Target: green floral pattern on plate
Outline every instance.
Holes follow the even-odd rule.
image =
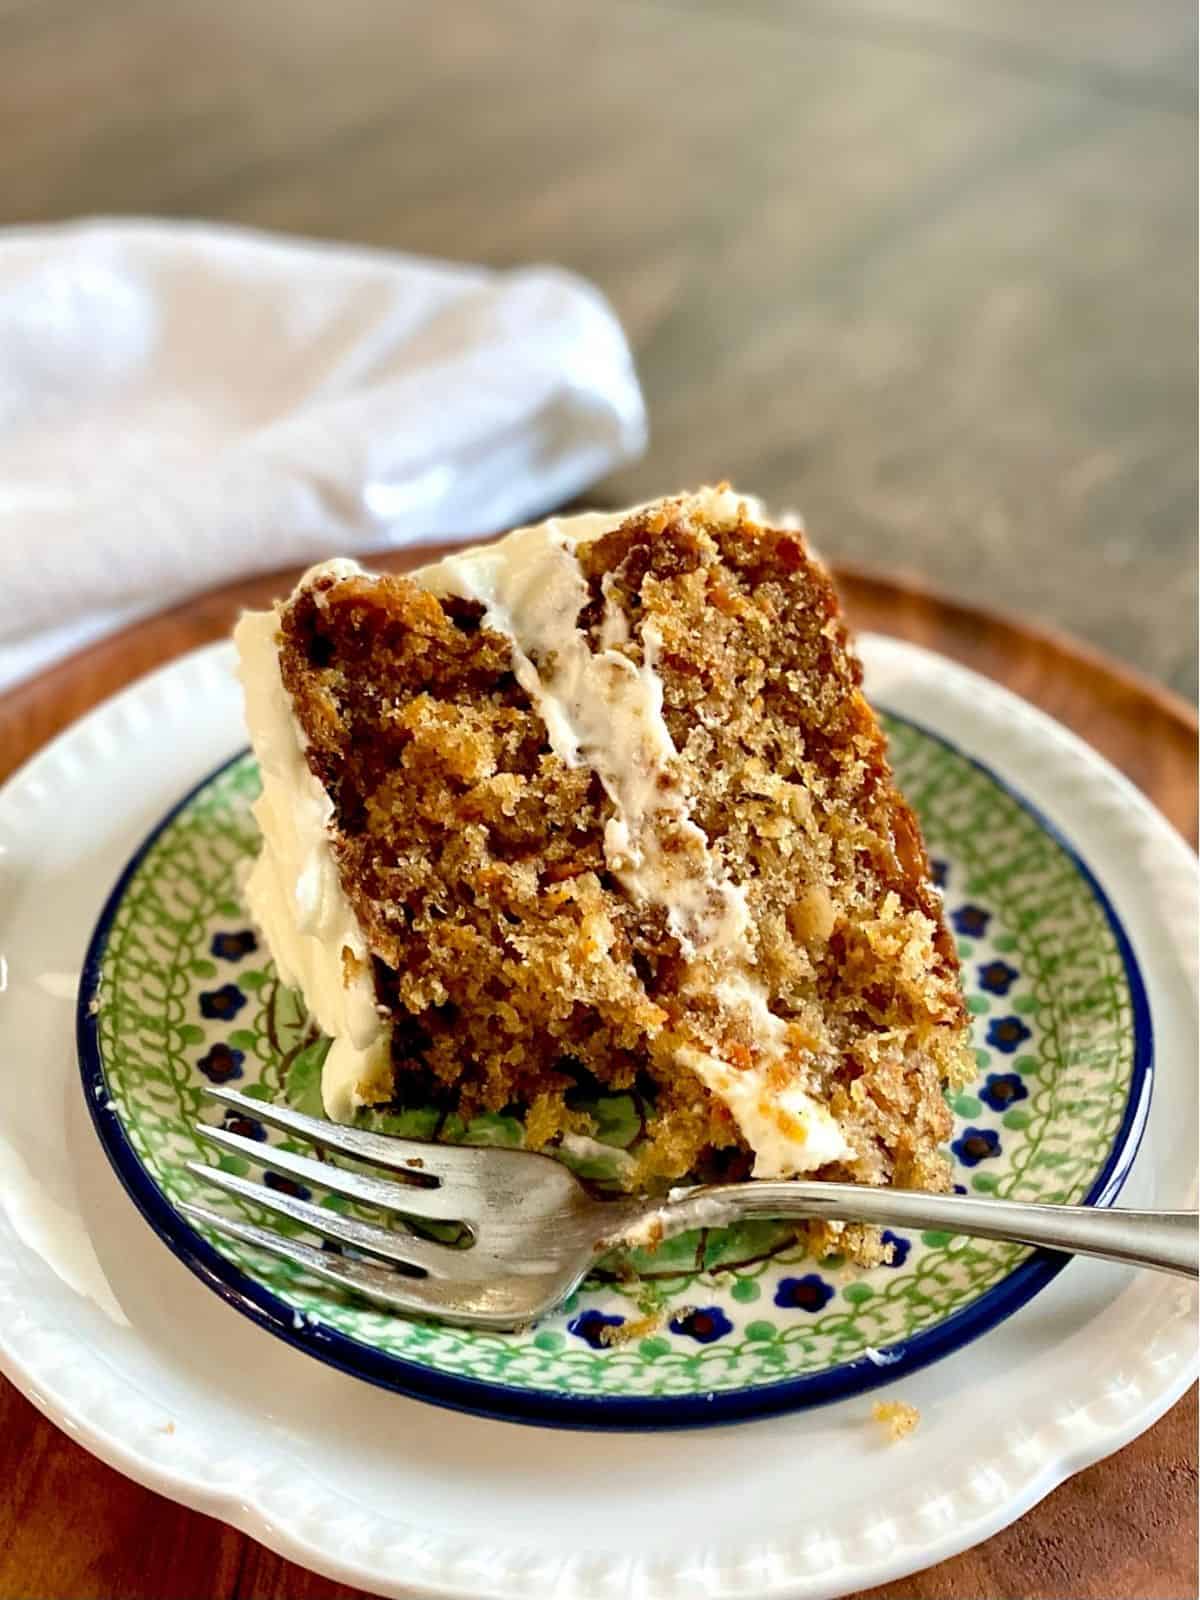
[[[475,1332],[385,1316],[261,1253],[212,1234],[210,1244],[292,1308],[297,1327],[308,1318],[386,1354],[447,1374],[558,1396],[692,1396],[771,1385],[879,1354],[965,1308],[1008,1275],[1026,1253],[1020,1246],[932,1235],[895,1237],[895,1262],[863,1274],[836,1261],[805,1259],[782,1227],[764,1223],[689,1235],[635,1258],[636,1278],[605,1262],[564,1309],[517,1335]],[[1134,1063],[1132,1004],[1125,966],[1103,906],[1071,855],[986,771],[906,721],[887,719],[897,777],[921,819],[959,945],[979,1067],[978,1082],[954,1100],[956,1180],[968,1190],[1030,1200],[1071,1201],[1084,1197],[1108,1158],[1125,1111]],[[201,1094],[205,1081],[233,1081],[246,1093],[319,1111],[319,1076],[324,1050],[297,996],[278,983],[249,926],[237,893],[238,871],[258,847],[250,806],[257,792],[257,768],[243,755],[211,779],[175,814],[138,862],[119,899],[101,958],[96,1022],[107,1096],[144,1168],[169,1201],[192,1200],[266,1222],[258,1208],[217,1194],[186,1170],[187,1161],[214,1157],[189,1124],[216,1114]],[[519,1144],[520,1125],[512,1116],[440,1121],[432,1108],[363,1114],[368,1125],[416,1136]],[[629,1095],[597,1099],[598,1140],[615,1151],[574,1163],[584,1176],[603,1180],[638,1133],[641,1109]],[[240,1158],[223,1154],[222,1164],[242,1171]]]

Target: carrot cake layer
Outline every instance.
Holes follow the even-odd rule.
[[[297,986],[331,1043],[322,1081],[328,1114],[346,1120],[364,1103],[433,1101],[461,1114],[515,1108],[535,1149],[594,1132],[595,1085],[639,1095],[647,1131],[629,1181],[802,1174],[929,1188],[946,1186],[939,1146],[950,1126],[943,1090],[971,1073],[957,963],[914,816],[897,791],[830,577],[797,529],[772,526],[755,503],[722,486],[619,513],[553,519],[403,576],[369,574],[347,560],[314,567],[273,611],[246,614],[236,628],[249,724],[264,783],[256,813],[264,839],[246,894],[284,980]]]

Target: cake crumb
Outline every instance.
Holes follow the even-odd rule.
[[[877,1367],[882,1367],[890,1365],[899,1360],[901,1356],[899,1351],[887,1352],[871,1346],[865,1346],[863,1353],[870,1362]]]
[[[89,1000],[87,1007],[87,1013],[89,1017],[94,1017],[99,1014],[100,1006],[100,1001],[99,996],[94,994]]]
[[[886,1428],[892,1441],[898,1441],[912,1432],[917,1426],[920,1420],[919,1410],[910,1404],[900,1401],[876,1401],[872,1407],[872,1418]]]
[[[625,1232],[621,1240],[622,1246],[627,1249],[635,1249],[650,1253],[655,1253],[665,1237],[665,1230],[661,1216],[654,1214],[648,1218],[636,1223]]]
[[[160,1427],[159,1431],[167,1435],[173,1435],[176,1430],[176,1424],[169,1420]]]
[[[657,1331],[662,1325],[664,1318],[664,1310],[660,1307],[636,1320],[616,1325],[603,1327],[599,1333],[600,1342],[607,1347],[617,1347],[649,1336]]]

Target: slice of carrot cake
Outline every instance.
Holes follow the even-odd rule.
[[[757,504],[723,486],[618,513],[553,519],[403,576],[373,575],[344,560],[314,567],[273,611],[243,615],[236,631],[251,735],[262,771],[262,851],[247,881],[247,898],[285,981],[297,986],[332,1043],[323,1073],[325,1109],[338,1120],[373,1102],[440,1103],[463,1114],[518,1107],[533,1148],[594,1130],[575,1105],[582,1082],[639,1092],[649,1110],[635,1180],[807,1174],[939,1189],[947,1180],[938,1147],[950,1128],[943,1090],[971,1072],[957,964],[914,817],[896,789],[830,578],[798,530],[772,526]]]

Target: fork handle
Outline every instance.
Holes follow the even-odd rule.
[[[1148,1267],[1195,1279],[1200,1275],[1200,1236],[1196,1211],[1144,1211],[1073,1205],[1035,1204],[832,1182],[753,1180],[744,1184],[704,1186],[675,1192],[653,1219],[663,1225],[663,1238],[700,1227],[719,1227],[750,1218],[825,1220],[908,1227],[1005,1240]]]

